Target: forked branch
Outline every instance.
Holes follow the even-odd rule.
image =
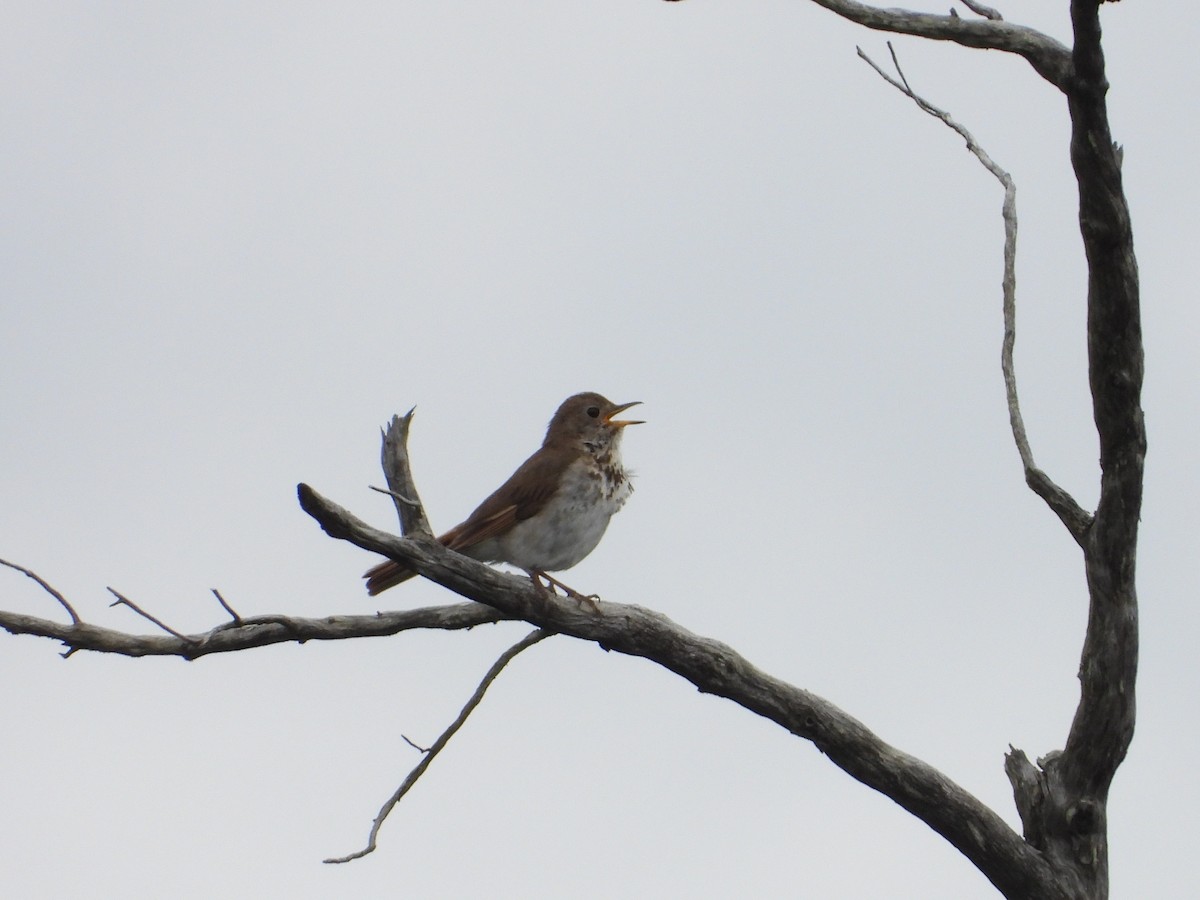
[[[206,632],[188,635],[172,631],[161,635],[136,634],[93,624],[82,620],[66,623],[0,609],[0,628],[16,635],[30,635],[58,641],[66,646],[64,658],[82,650],[134,657],[157,656],[175,656],[190,660],[214,654],[234,652],[281,643],[340,640],[370,637],[382,637],[416,629],[461,630],[514,618],[496,609],[474,603],[459,603],[443,606],[359,615],[333,615],[321,618],[275,615],[243,617],[221,624]]]
[[[332,536],[400,562],[445,587],[543,629],[594,642],[607,649],[648,659],[694,683],[701,691],[724,697],[812,742],[836,764],[858,780],[888,796],[929,825],[962,852],[1007,896],[1037,900],[1062,897],[1045,862],[996,813],[940,772],[884,742],[860,722],[826,700],[762,672],[727,645],[691,633],[660,614],[641,607],[600,601],[590,606],[540,591],[527,579],[502,572],[450,551],[426,537],[398,537],[375,529],[305,485],[298,486],[301,505]]]

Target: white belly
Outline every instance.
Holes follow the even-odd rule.
[[[564,486],[535,517],[518,523],[508,534],[496,540],[496,558],[524,569],[556,572],[571,568],[587,556],[598,544],[605,532],[612,515],[620,509],[632,491],[629,481],[623,477],[616,483],[607,483],[582,467],[563,482]]]

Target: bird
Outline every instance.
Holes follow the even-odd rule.
[[[486,563],[504,562],[524,570],[541,590],[553,593],[556,586],[570,597],[595,604],[596,596],[583,595],[547,574],[570,569],[596,548],[613,516],[632,494],[631,472],[621,463],[620,446],[625,427],[645,422],[615,418],[642,401],[614,404],[598,393],[586,392],[573,395],[562,402],[550,421],[542,444],[497,491],[488,496],[465,520],[437,538],[447,548]],[[415,576],[416,572],[390,559],[371,568],[364,575],[368,594],[373,596]]]

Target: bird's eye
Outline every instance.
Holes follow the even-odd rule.
[[[596,418],[599,416],[600,412],[599,408],[595,406],[590,406],[586,411],[587,415],[592,418]]]

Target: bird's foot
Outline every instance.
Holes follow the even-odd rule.
[[[593,612],[599,612],[598,602],[600,598],[597,594],[586,595],[559,581],[543,571],[536,570],[529,573],[532,580],[541,590],[552,595],[556,594],[555,588],[561,589],[566,596],[582,604],[586,603],[590,606]]]

